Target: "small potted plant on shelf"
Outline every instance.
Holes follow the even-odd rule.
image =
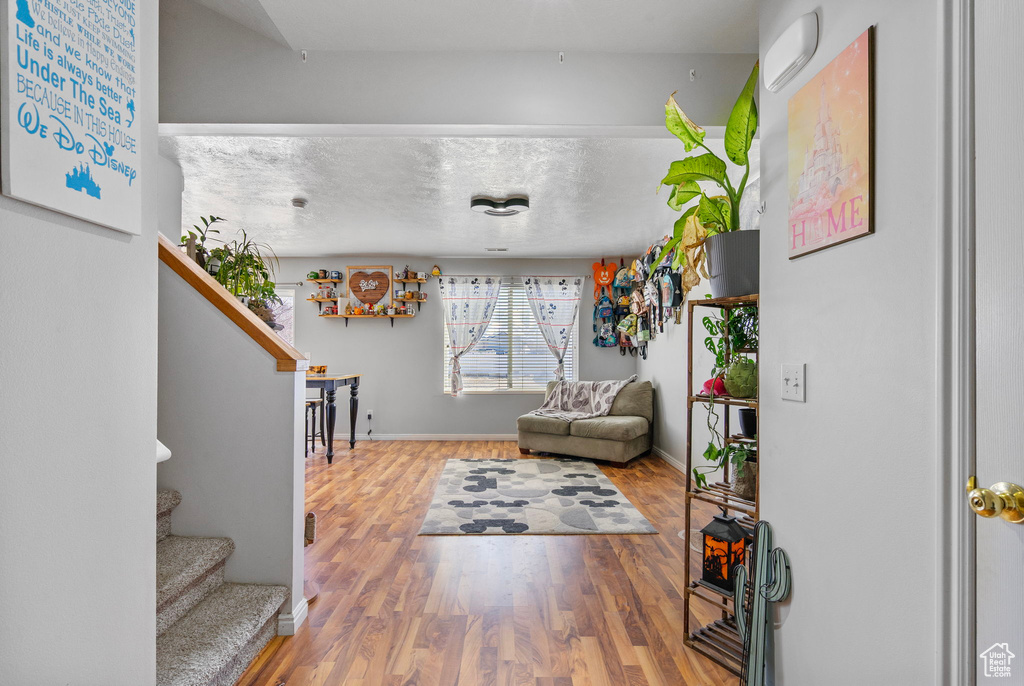
[[[195,250],[195,260],[203,269],[208,269],[207,262],[207,257],[211,254],[211,250],[206,245],[208,240],[213,240],[211,234],[220,233],[218,229],[210,228],[216,223],[226,221],[222,218],[212,215],[209,218],[205,217],[201,217],[203,227],[196,225],[192,226],[196,231],[189,231],[181,237],[181,245],[188,245],[190,241],[194,242]]]
[[[713,297],[734,297],[757,293],[759,289],[759,231],[741,231],[740,210],[750,171],[750,150],[759,117],[753,95],[757,85],[758,67],[756,63],[733,108],[727,123],[724,140],[725,154],[733,164],[745,169],[740,179],[730,179],[726,163],[704,143],[705,131],[686,116],[672,95],[665,105],[666,128],[682,142],[687,153],[698,151],[693,155],[673,162],[660,184],[672,187],[667,205],[683,214],[675,223],[673,234],[658,259],[659,264],[673,249],[672,269],[682,269],[682,289],[685,294],[704,277],[709,278]],[[723,193],[709,196],[701,186],[703,182],[717,185]]]
[[[756,497],[757,475],[757,451],[753,444],[747,443],[735,443],[727,446],[728,455],[726,457],[735,467],[733,491],[739,497],[749,501],[754,501]]]

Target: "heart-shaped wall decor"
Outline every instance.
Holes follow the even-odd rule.
[[[390,278],[386,273],[379,271],[369,273],[362,271],[357,271],[349,274],[349,288],[352,295],[361,302],[370,305],[376,304],[390,291]]]

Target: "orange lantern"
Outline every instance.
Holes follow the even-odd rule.
[[[704,540],[702,574],[701,582],[722,591],[732,593],[734,589],[733,569],[735,565],[743,565],[745,560],[745,544],[746,534],[733,516],[716,515],[711,522],[701,530]]]

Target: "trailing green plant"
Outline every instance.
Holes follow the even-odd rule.
[[[712,464],[693,468],[693,474],[698,486],[703,488],[707,486],[706,475],[722,468],[728,460],[734,462],[746,458],[735,456],[740,444],[727,444],[718,430],[720,419],[717,411],[715,385],[716,379],[723,379],[728,390],[728,375],[734,366],[747,363],[754,364],[748,358],[736,355],[736,351],[745,350],[755,351],[758,346],[758,313],[756,306],[732,309],[728,313],[723,309],[713,310],[702,318],[702,323],[708,334],[704,340],[705,348],[716,358],[711,373],[711,390],[707,403],[707,425],[711,438],[702,456]],[[749,380],[744,378],[743,385],[747,384]],[[753,378],[756,385],[756,370]]]
[[[726,351],[756,351],[758,347],[758,307],[752,306],[732,309],[729,313],[727,321],[725,309],[713,310],[702,318],[702,323],[708,333],[704,340],[705,348],[715,356],[715,365],[712,371],[713,377],[726,367]]]
[[[674,92],[665,105],[665,127],[682,142],[687,153],[698,151],[694,155],[672,162],[660,185],[671,186],[667,205],[683,214],[675,223],[672,238],[667,242],[658,258],[658,263],[674,250],[672,269],[682,269],[683,292],[687,292],[700,281],[700,275],[707,277],[703,245],[706,238],[719,233],[740,230],[740,204],[749,179],[750,165],[749,152],[757,126],[758,116],[754,96],[760,66],[756,63],[731,111],[726,127],[724,142],[726,155],[733,164],[744,168],[743,176],[737,181],[728,177],[727,164],[704,143],[705,130],[687,117],[674,98]],[[709,196],[700,186],[700,182],[711,182],[721,188],[724,194]]]
[[[272,279],[275,264],[279,264],[273,250],[266,244],[252,240],[244,230],[240,230],[241,238],[225,244],[224,249],[213,255],[221,259],[221,266],[215,277],[217,281],[223,285],[234,295],[243,297],[280,302],[275,293],[275,285]]]
[[[756,457],[756,449],[751,445],[743,443],[731,443],[719,447],[712,441],[703,455],[711,464],[693,467],[694,480],[699,488],[707,488],[707,475],[721,469],[728,463],[732,464],[735,470],[735,476],[742,476],[745,462],[752,457]]]

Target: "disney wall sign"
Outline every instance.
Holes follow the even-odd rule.
[[[3,194],[130,234],[141,233],[140,125],[138,119],[139,85],[138,0],[9,0],[0,5],[0,172]]]

